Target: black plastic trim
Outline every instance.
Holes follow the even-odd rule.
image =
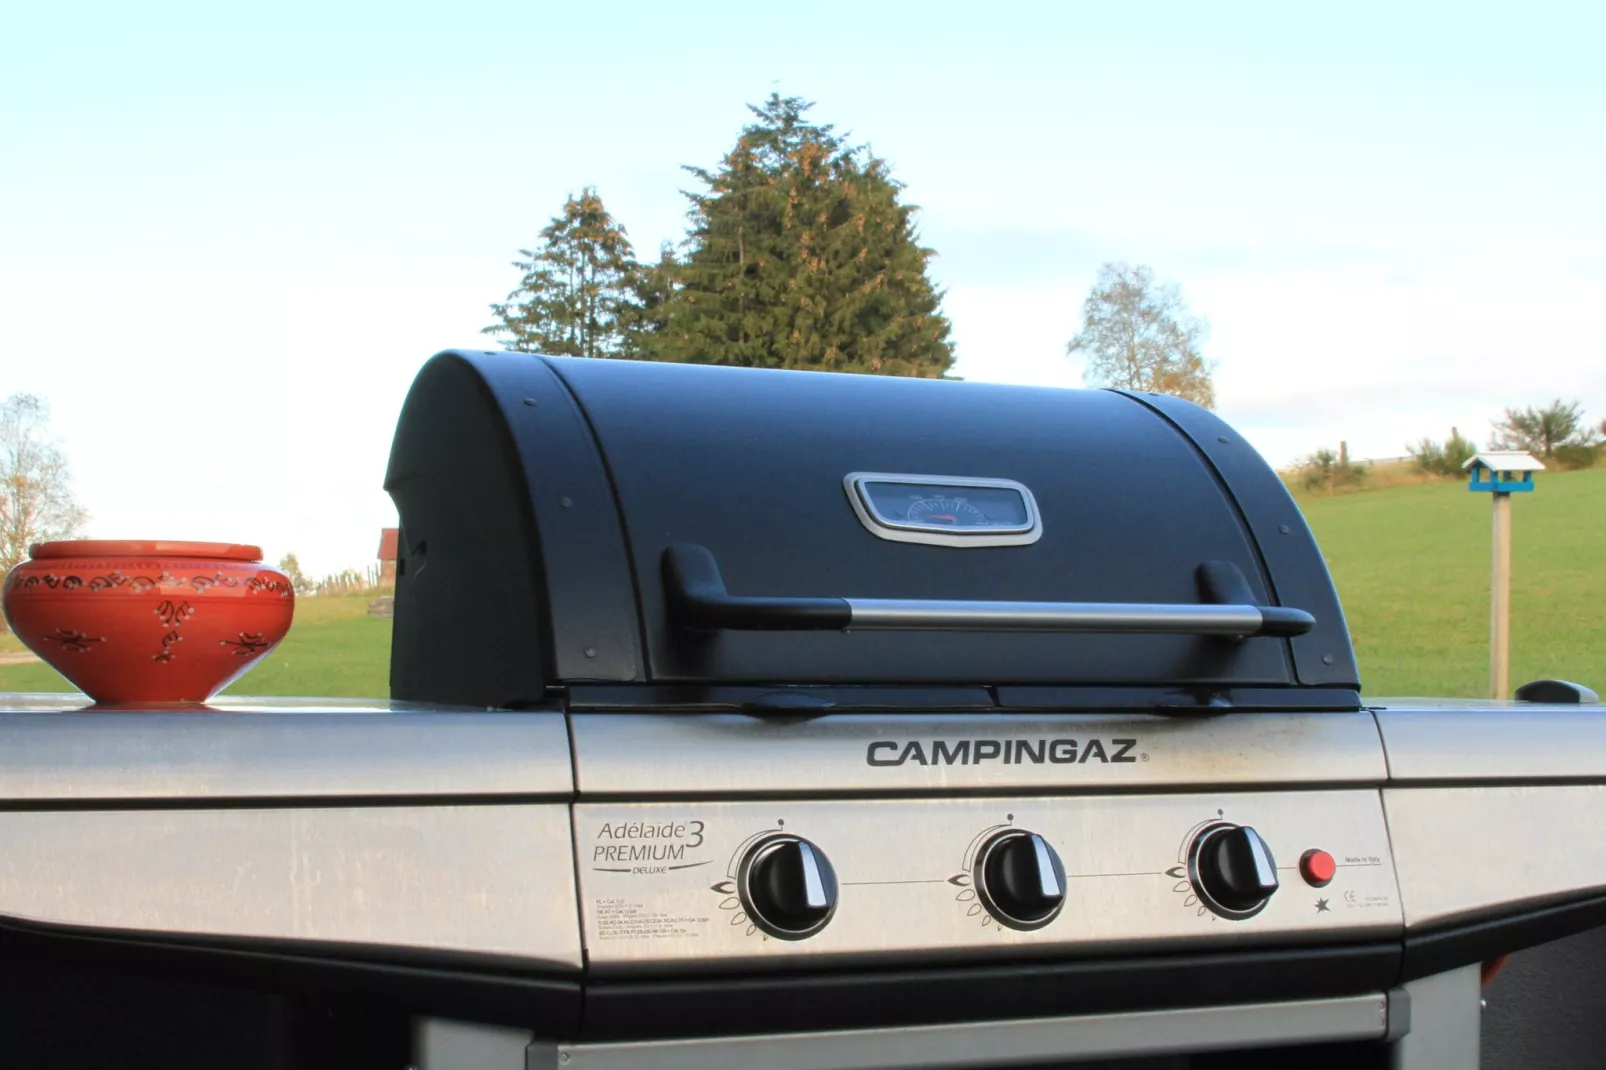
[[[1354,946],[1265,950],[1234,953],[1007,965],[972,965],[915,970],[697,978],[660,981],[595,982],[587,986],[583,1030],[586,1039],[632,1039],[763,1032],[892,1027],[957,1021],[976,1021],[1350,995],[1385,990],[1393,984],[1401,962],[1398,943]]]
[[[423,965],[309,953],[272,941],[243,939],[212,943],[142,934],[113,934],[0,918],[0,959],[41,960],[125,974],[336,1001],[358,1000],[421,1014],[456,1017],[496,1024],[527,1026],[548,1035],[568,1035],[578,1027],[582,990],[578,978],[560,978],[445,965]]]
[[[1196,571],[1207,602],[1228,605],[1254,605],[1260,610],[1263,624],[1256,634],[1284,638],[1306,634],[1315,627],[1315,619],[1303,610],[1264,605],[1256,598],[1241,569],[1231,561],[1206,561]]]
[[[1298,606],[1314,615],[1318,624],[1307,634],[1289,639],[1296,679],[1304,685],[1360,688],[1360,676],[1341,605],[1326,562],[1306,521],[1281,479],[1239,433],[1210,411],[1179,398],[1148,392],[1116,391],[1167,420],[1205,458],[1228,493],[1261,557],[1272,602]]]
[[[1538,703],[1559,704],[1599,704],[1599,696],[1591,689],[1586,686],[1568,681],[1552,679],[1542,679],[1529,682],[1517,688],[1514,694],[1515,700]]]
[[[1587,898],[1507,915],[1456,924],[1445,928],[1406,936],[1401,978],[1403,982],[1477,963],[1606,925],[1606,895]]]
[[[753,597],[728,595],[717,561],[707,547],[685,544],[666,548],[662,560],[666,598],[675,620],[682,627],[712,631],[727,629],[767,631],[844,630],[850,625],[852,613],[848,601],[838,597]]]
[[[1100,709],[1169,712],[1221,713],[1254,711],[1277,712],[1355,712],[1363,708],[1358,691],[1338,688],[1249,688],[1179,687],[1165,688],[1142,687],[1010,686],[994,688],[1000,710],[1057,710]]]
[[[591,428],[573,396],[553,368],[533,354],[457,351],[439,353],[420,370],[401,410],[384,483],[398,510],[401,532],[391,664],[392,697],[484,707],[539,703],[550,685],[578,680],[624,682],[645,679],[638,600],[614,490]]]
[[[911,1025],[957,1020],[986,1020],[1345,995],[1373,991],[1490,959],[1606,925],[1606,894],[1527,911],[1455,924],[1394,943],[1002,965],[975,964],[916,969],[590,982],[583,991],[579,980],[467,965],[411,963],[315,953],[273,941],[245,940],[206,943],[144,934],[106,934],[0,917],[0,960],[42,960],[130,975],[335,1001],[360,1001],[405,1011],[532,1028],[542,1035],[616,1039]]]
[[[994,711],[996,702],[986,687],[759,685],[750,686],[661,684],[657,685],[574,685],[568,689],[568,709],[573,712],[743,712],[758,713],[817,710],[835,712],[880,712],[903,710],[926,712]]]
[[[939,686],[723,685],[709,686],[690,684],[618,685],[571,685],[567,695],[569,712],[729,712],[758,714],[796,712],[1009,712],[1096,710],[1175,713],[1273,712],[1355,712],[1364,708],[1358,691],[1333,688],[1251,688],[1119,686]]]

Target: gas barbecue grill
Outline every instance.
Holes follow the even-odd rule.
[[[197,1005],[248,1042],[196,1040],[204,1065],[312,1066],[589,1070],[703,1067],[1312,1066],[1476,1067],[1481,963],[1606,921],[1606,846],[1588,830],[1606,816],[1606,724],[1580,686],[1542,681],[1513,703],[1363,706],[1348,630],[1318,547],[1280,481],[1244,441],[1211,413],[1162,395],[450,352],[423,368],[401,414],[386,481],[402,524],[389,703],[221,702],[215,712],[85,712],[66,699],[15,698],[0,727],[0,912],[12,961],[41,963],[35,1003],[182,983],[164,1006],[119,1018],[118,1042]],[[89,1042],[12,1027],[35,1047]]]

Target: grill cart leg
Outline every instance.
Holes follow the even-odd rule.
[[[527,1030],[434,1018],[418,1018],[413,1021],[412,1070],[525,1070],[526,1050],[533,1040],[533,1033]]]
[[[1480,1063],[1481,1003],[1481,970],[1478,964],[1413,981],[1404,986],[1409,1000],[1409,1031],[1393,1045],[1391,1070],[1477,1070]]]

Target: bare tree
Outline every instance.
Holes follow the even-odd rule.
[[[1206,322],[1190,315],[1176,285],[1156,282],[1150,267],[1107,262],[1101,269],[1097,280],[1083,306],[1083,327],[1066,346],[1067,355],[1085,354],[1084,381],[1091,385],[1175,395],[1208,408],[1214,408],[1213,367],[1199,350],[1208,329]]]
[[[278,564],[278,568],[289,577],[295,595],[309,595],[314,593],[316,584],[305,575],[299,563],[297,555],[293,552],[283,555]]]
[[[1506,409],[1504,418],[1495,423],[1490,443],[1496,449],[1517,449],[1540,454],[1547,458],[1553,457],[1556,448],[1573,445],[1588,445],[1594,437],[1594,428],[1584,425],[1581,402],[1567,404],[1558,399],[1544,408]]]
[[[87,519],[87,513],[73,500],[68,462],[56,442],[48,437],[49,406],[42,398],[27,394],[14,394],[0,405],[0,576],[27,558],[31,543],[75,536]]]

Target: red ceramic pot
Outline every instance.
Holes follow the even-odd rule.
[[[293,585],[285,574],[262,564],[259,547],[195,542],[78,540],[34,544],[30,560],[11,570],[3,590],[3,612],[12,629],[28,647],[98,703],[201,703],[246,672],[283,639],[290,626],[294,607]]]

